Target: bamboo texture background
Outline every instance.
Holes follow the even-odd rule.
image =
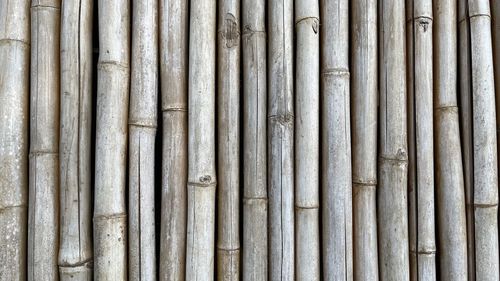
[[[258,280],[427,280],[500,280],[497,135],[500,123],[500,0],[0,0],[0,281],[31,280]]]

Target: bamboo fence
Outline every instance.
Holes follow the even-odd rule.
[[[0,0],[0,280],[166,280],[170,281],[235,280],[392,280],[500,280],[500,253],[498,221],[498,140],[500,133],[500,15],[500,0],[61,0]]]

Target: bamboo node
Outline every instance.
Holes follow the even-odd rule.
[[[0,41],[0,45],[4,44],[7,45],[7,44],[20,43],[20,44],[25,46],[28,47],[30,46],[30,44],[27,40],[23,40],[12,38],[1,38]]]

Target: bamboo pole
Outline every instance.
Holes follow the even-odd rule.
[[[472,102],[471,87],[470,34],[468,16],[468,5],[467,0],[458,0],[458,28],[459,46],[459,76],[460,98],[460,119],[461,143],[463,155],[463,163],[465,195],[466,224],[467,240],[467,251],[455,256],[465,258],[463,255],[467,255],[467,276],[464,275],[460,276],[461,280],[475,280],[475,254],[474,231],[473,185],[473,165],[472,142]],[[465,269],[463,261],[455,264]],[[453,270],[452,267],[447,270]],[[447,256],[449,259],[452,255]]]
[[[412,12],[413,56],[409,58],[411,64],[412,80],[408,87],[411,88],[409,98],[412,102],[413,107],[410,111],[412,115],[409,120],[413,119],[414,123],[409,125],[415,127],[409,132],[414,131],[409,143],[414,143],[413,151],[409,153],[414,155],[415,185],[412,191],[414,198],[410,198],[410,202],[414,201],[416,225],[416,243],[413,248],[410,242],[410,255],[416,255],[416,280],[436,280],[437,276],[436,267],[436,256],[434,196],[433,129],[433,72],[432,68],[433,58],[433,14],[432,0],[420,0],[410,3]]]
[[[500,1],[494,0],[490,0],[490,4],[492,25],[493,53],[494,63],[495,87],[496,95],[495,93],[496,101],[496,112],[500,112]],[[500,136],[500,114],[497,114],[496,117],[497,139],[497,143]]]
[[[218,173],[217,177],[219,181],[218,188],[217,269],[217,280],[239,280],[240,272],[240,248],[239,225],[239,206],[240,198],[239,194],[240,186],[240,124],[239,120],[240,112],[240,7],[239,0],[224,0],[219,2],[218,23],[218,79],[217,87],[218,91],[217,101],[218,113]]]
[[[0,0],[0,57],[0,126],[0,262],[0,275],[6,280],[26,280],[26,253],[27,249],[26,240],[27,233],[28,169],[29,91],[30,13],[30,1],[16,1]]]
[[[130,8],[128,0],[102,0],[98,2],[99,22],[99,51],[97,93],[95,178],[94,231],[95,280],[127,280],[127,236],[125,195],[127,148],[127,138],[128,106],[130,71],[129,66],[130,54]]]
[[[488,0],[469,0],[469,16],[471,40],[472,92],[473,142],[474,168],[474,208],[476,263],[476,279],[481,280],[500,280],[499,266],[498,223],[498,175],[495,102],[495,91],[493,67],[493,53],[491,31],[490,9]]]
[[[293,280],[295,264],[294,223],[294,166],[293,162],[294,142],[294,113],[293,106],[294,102],[293,65],[293,1],[289,0],[282,1],[274,0],[268,2],[269,44],[268,54],[269,58],[268,69],[269,90],[268,107],[268,145],[269,153],[268,157],[269,171],[268,178],[269,192],[269,280]]]
[[[268,237],[267,180],[267,134],[266,129],[267,105],[266,54],[266,41],[265,14],[266,0],[242,0],[242,29],[243,99],[243,215],[242,279],[246,281],[259,280],[268,280]]]
[[[93,2],[88,0],[84,1],[74,1],[64,0],[62,4],[61,19],[61,91],[60,142],[60,161],[59,165],[60,181],[60,237],[59,260],[59,275],[62,280],[92,280],[92,233],[91,210],[91,144],[92,110],[92,44]]]
[[[163,123],[162,170],[161,226],[160,243],[159,279],[164,281],[171,280],[181,281],[185,280],[187,209],[187,147],[188,143],[187,108],[188,42],[188,0],[161,0],[159,13],[160,19],[160,59],[161,81],[161,103]]]
[[[350,118],[350,103],[348,29],[348,0],[327,1],[323,0],[322,5],[321,45],[322,49],[321,57],[322,109],[322,173],[322,232],[323,279],[328,280],[353,280],[352,211],[352,188]]]
[[[155,141],[157,128],[158,76],[158,40],[157,29],[158,25],[157,16],[158,0],[139,1],[134,0],[132,4],[132,46],[131,81],[129,119],[129,195],[129,231],[128,262],[129,278],[133,280],[156,280],[155,207]]]
[[[215,161],[215,85],[216,29],[216,2],[209,0],[191,1],[189,43],[188,108],[189,137],[188,146],[189,155],[188,162],[188,178],[187,191],[188,201],[186,271],[186,280],[213,280],[214,276],[215,196],[216,184]]]
[[[352,142],[352,177],[353,199],[353,221],[354,243],[353,248],[354,280],[378,280],[377,220],[376,215],[377,151],[377,102],[378,98],[377,67],[377,1],[354,0],[351,5],[352,24],[351,29],[351,40],[352,44],[351,53],[352,65],[351,78],[352,94],[351,98]]]
[[[295,142],[296,146],[295,161],[295,175],[296,183],[295,197],[296,235],[296,280],[320,280],[319,203],[319,151],[320,147],[319,134],[319,58],[320,54],[319,45],[319,0],[296,0],[295,5],[296,57],[296,127]]]
[[[33,47],[31,51],[31,76],[30,129],[29,192],[28,233],[28,280],[38,280],[42,278],[46,280],[58,280],[58,260],[57,255],[59,247],[59,178],[58,167],[59,133],[60,63],[59,42],[60,34],[60,0],[46,0],[44,1],[31,1],[31,42]]]
[[[436,169],[437,221],[439,238],[440,266],[440,277],[444,280],[467,280],[467,261],[465,203],[463,174],[457,101],[457,2],[453,0],[439,0],[434,2],[433,12],[434,20],[434,88],[436,93],[434,97],[434,122]]]
[[[380,41],[380,118],[381,124],[379,164],[378,213],[379,225],[378,223],[379,245],[382,250],[379,256],[380,276],[381,280],[409,280],[409,264],[407,202],[407,170],[408,162],[407,139],[407,118],[406,101],[407,93],[406,84],[405,39],[405,3],[401,0],[383,0],[379,7],[381,23],[379,31]]]

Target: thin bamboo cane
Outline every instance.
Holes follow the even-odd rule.
[[[295,5],[296,58],[296,127],[295,142],[296,146],[295,161],[295,177],[296,181],[295,200],[296,232],[296,280],[320,280],[319,197],[319,151],[320,147],[319,134],[319,58],[320,54],[319,45],[319,0],[296,0]]]
[[[434,97],[434,125],[436,165],[436,175],[435,179],[437,200],[437,221],[439,238],[440,266],[440,277],[444,280],[467,280],[467,263],[466,228],[464,187],[457,101],[457,4],[455,0],[436,0],[433,7],[434,23],[434,88],[436,93]]]
[[[349,72],[348,25],[348,8],[349,2],[345,0],[322,0],[322,6],[321,44],[322,50],[321,54],[322,112],[322,173],[322,202],[323,276],[324,280],[353,280],[352,217],[352,183],[351,158]]]
[[[268,229],[267,224],[268,220],[267,199],[267,137],[266,128],[267,106],[266,49],[265,12],[266,0],[242,0],[242,23],[243,29],[242,33],[243,93],[243,205],[243,219],[242,276],[244,281],[259,280],[268,280]]]
[[[472,95],[473,139],[474,171],[474,206],[476,257],[476,279],[481,280],[500,280],[498,233],[498,175],[495,102],[495,91],[493,67],[493,53],[491,31],[490,9],[488,0],[469,0],[469,17],[471,37]]]
[[[131,83],[129,117],[129,134],[130,139],[129,146],[129,231],[128,262],[129,278],[133,280],[156,280],[155,207],[155,141],[157,128],[158,76],[158,20],[157,12],[158,4],[157,0],[140,1],[134,0],[132,4],[132,46]]]
[[[467,250],[460,255],[456,254],[457,258],[465,254],[467,255],[467,275],[457,276],[456,279],[475,281],[475,253],[474,230],[473,186],[473,165],[472,142],[472,108],[470,52],[470,34],[468,16],[468,5],[467,0],[459,0],[458,5],[458,18],[459,56],[459,70],[460,104],[461,143],[463,155],[464,182],[465,190],[465,197],[467,244]],[[454,270],[461,268],[466,269],[461,261],[460,263],[456,263],[456,268],[445,266],[451,272],[463,272],[463,270],[459,271]],[[444,256],[449,258],[452,257],[451,253]],[[446,278],[449,275],[441,275]]]
[[[97,94],[96,141],[95,174],[94,234],[95,280],[127,280],[127,237],[125,191],[127,150],[127,132],[130,70],[129,66],[130,56],[130,6],[128,0],[102,0],[98,2],[99,32],[99,50]]]
[[[240,158],[240,124],[239,120],[240,112],[240,0],[221,0],[218,6],[218,71],[218,95],[217,99],[218,113],[218,182],[218,203],[217,276],[217,280],[239,280],[240,272],[240,249],[239,222]]]
[[[405,4],[403,0],[383,0],[379,8],[381,23],[379,31],[380,41],[380,118],[381,124],[379,164],[378,213],[379,225],[378,223],[379,247],[384,250],[379,253],[380,276],[381,280],[409,280],[408,220],[407,215],[407,168],[408,162],[407,139],[407,118],[406,101],[407,93],[406,84],[405,39]]]
[[[28,177],[29,84],[30,20],[30,0],[15,1],[1,0],[0,5],[0,54],[0,114],[0,250],[0,276],[6,280],[26,280],[26,246],[27,225]]]
[[[216,2],[209,0],[196,0],[191,2],[190,19],[189,54],[188,107],[189,137],[188,148],[189,152],[187,193],[188,197],[186,280],[214,280],[214,243],[215,221],[215,196],[216,184],[215,161],[215,85],[216,29]]]
[[[160,280],[175,280],[180,281],[185,279],[185,274],[187,211],[187,140],[187,100],[188,50],[188,0],[161,0],[160,5],[160,55],[162,98],[163,131],[162,164],[162,194],[160,250]]]
[[[496,0],[490,0],[490,5],[492,20],[492,26],[493,48],[494,67],[496,99],[496,112],[500,112],[500,1]],[[500,114],[497,114],[496,117],[497,139],[497,143],[500,136]]]
[[[432,68],[433,58],[433,21],[432,0],[419,0],[411,3],[412,7],[413,51],[413,56],[408,59],[412,61],[413,78],[408,88],[412,88],[413,96],[408,97],[414,101],[412,111],[414,122],[414,134],[410,142],[415,142],[414,151],[409,153],[415,155],[415,183],[414,190],[416,213],[416,246],[413,250],[417,257],[416,280],[436,280],[437,276],[436,267],[436,256],[434,196],[433,131],[433,72]]]
[[[92,110],[92,17],[93,1],[74,1],[64,0],[62,4],[61,19],[61,88],[60,145],[60,161],[59,165],[60,179],[60,237],[59,260],[59,275],[62,280],[92,280],[92,232],[91,209],[91,142]]]
[[[406,0],[406,26],[407,72],[407,104],[408,116],[407,120],[408,132],[408,212],[409,236],[410,264],[410,280],[418,280],[418,256],[417,251],[418,239],[418,224],[417,191],[416,139],[415,104],[415,71],[414,16],[413,0]]]
[[[352,144],[353,223],[354,241],[353,249],[354,269],[354,280],[378,280],[377,220],[376,215],[377,150],[377,101],[378,97],[377,84],[377,1],[354,0],[351,5],[352,24],[351,29],[351,38],[352,46],[351,50],[352,68],[351,74]]]
[[[268,2],[269,46],[268,53],[269,57],[268,72],[269,86],[268,113],[268,146],[269,152],[268,156],[269,170],[268,180],[269,186],[269,280],[293,280],[295,267],[294,260],[295,249],[294,238],[294,171],[293,157],[294,149],[294,112],[293,108],[294,98],[293,92],[294,88],[293,83],[293,1],[289,0],[282,1],[274,0]]]
[[[60,63],[59,42],[60,34],[60,0],[47,0],[43,1],[31,1],[31,40],[33,48],[31,50],[31,92],[30,114],[31,124],[30,128],[29,191],[28,236],[28,280],[58,280],[58,274],[59,224],[59,178],[58,167],[59,133]]]

